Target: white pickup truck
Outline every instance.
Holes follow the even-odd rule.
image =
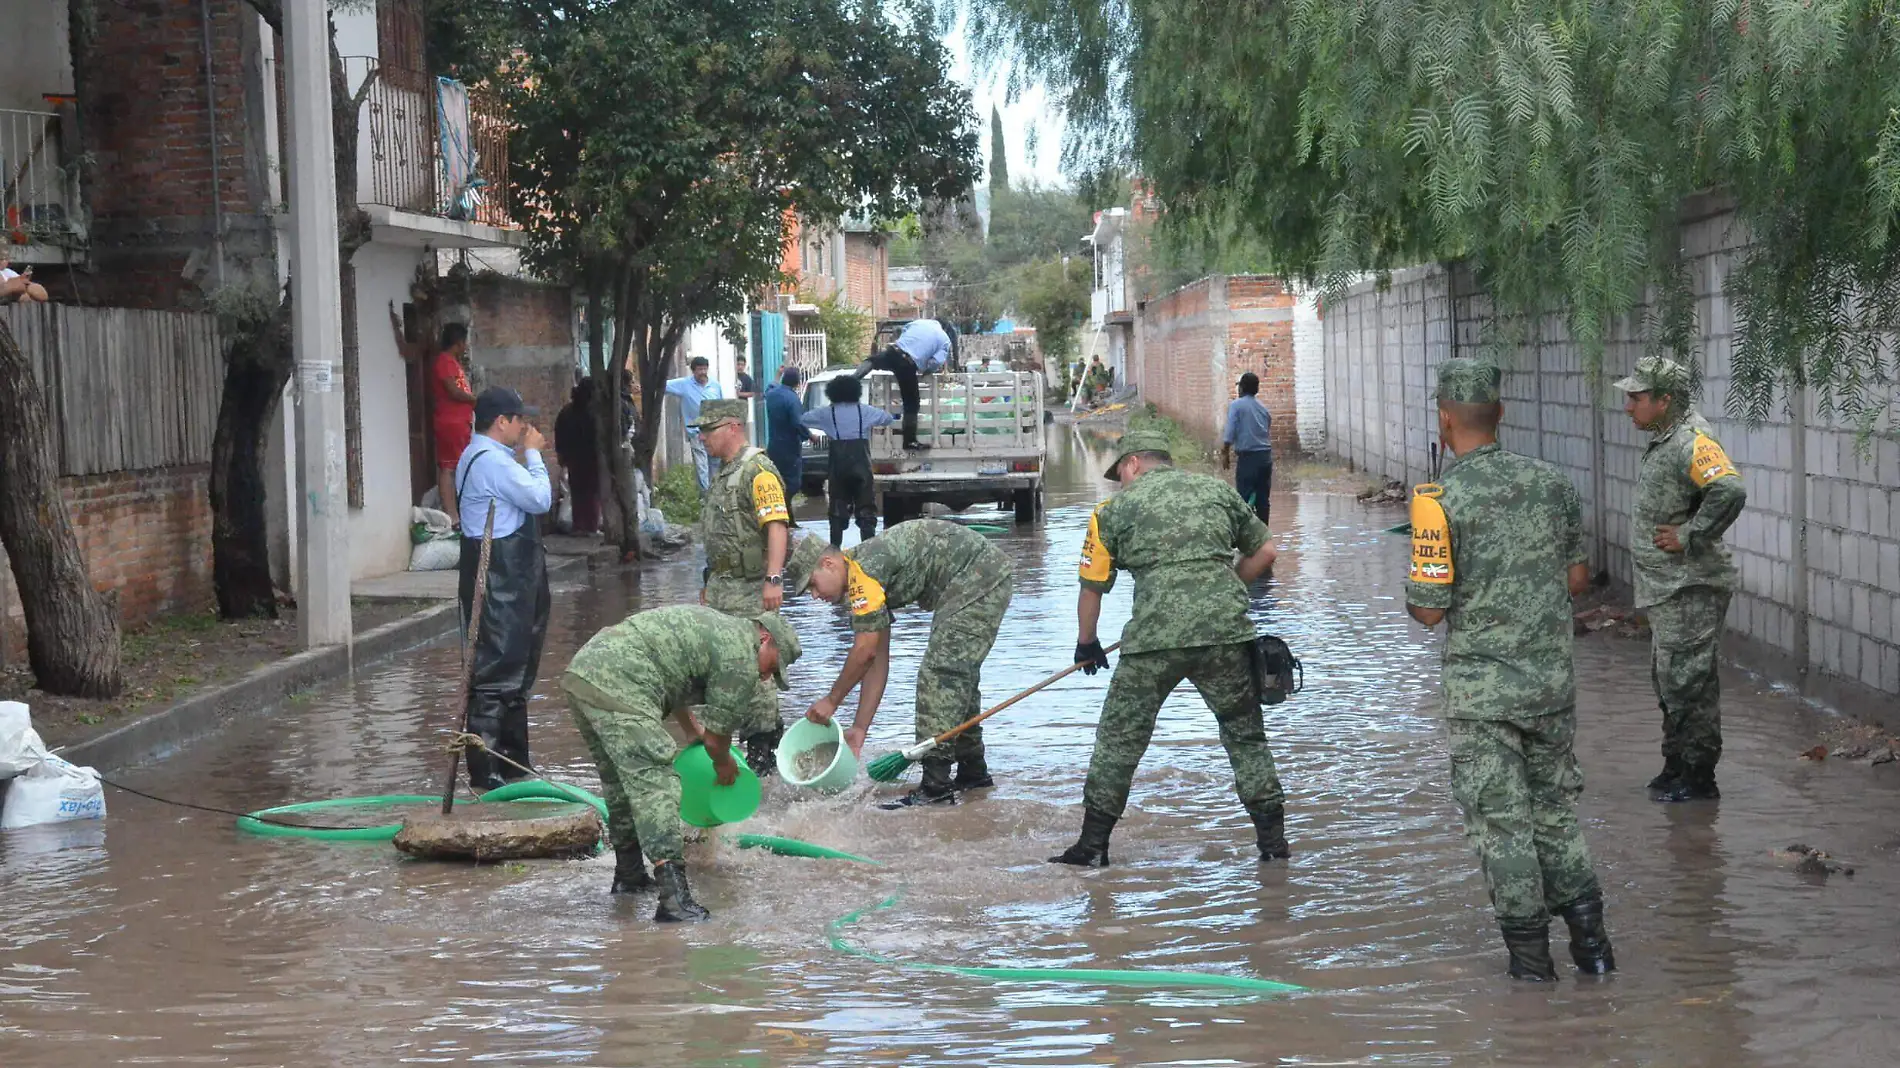
[[[920,515],[926,503],[938,503],[956,511],[984,502],[1013,509],[1018,522],[1030,523],[1043,512],[1044,386],[1040,372],[966,371],[922,376],[917,438],[930,449],[905,451],[897,423],[873,431],[871,445],[873,471],[887,526]],[[901,416],[901,397],[894,376],[878,370],[867,376],[864,402]],[[824,405],[823,384],[843,370],[816,374],[806,392],[808,410]],[[815,442],[808,455],[807,482],[822,463],[812,464],[813,454],[826,452],[823,442]]]

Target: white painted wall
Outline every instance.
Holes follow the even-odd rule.
[[[363,433],[364,508],[351,514],[349,534],[352,579],[363,579],[407,569],[410,556],[409,525],[412,505],[405,368],[384,312],[390,299],[401,299],[421,262],[421,249],[377,242],[364,247],[355,255],[359,314],[361,414]]]
[[[67,0],[7,0],[0,4],[0,109],[45,112],[54,110],[42,97],[47,93],[70,93],[75,89],[69,51]]]
[[[1294,311],[1293,341],[1295,364],[1295,401],[1300,444],[1303,451],[1314,454],[1324,451],[1326,430],[1326,375],[1324,345],[1324,328],[1320,316],[1319,294],[1316,289],[1299,292]]]

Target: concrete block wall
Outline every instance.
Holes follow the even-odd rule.
[[[1310,454],[1322,453],[1325,448],[1326,379],[1324,353],[1324,332],[1318,291],[1297,292],[1294,310],[1293,338],[1295,403],[1300,451]]]
[[[135,628],[168,613],[209,610],[213,603],[208,470],[203,464],[62,479],[60,485],[83,559],[96,589],[116,592],[121,624]],[[24,618],[9,562],[0,550],[0,665],[10,666],[26,662]]]
[[[1130,380],[1140,385],[1141,397],[1205,442],[1218,442],[1239,375],[1251,371],[1261,378],[1260,395],[1272,414],[1272,436],[1276,450],[1287,456],[1300,452],[1300,409],[1296,398],[1295,297],[1281,279],[1264,276],[1210,276],[1143,304],[1135,316],[1137,337]]]
[[[1728,626],[1825,674],[1900,695],[1900,443],[1890,440],[1860,441],[1852,424],[1823,413],[1811,394],[1791,397],[1757,427],[1727,415],[1735,316],[1724,287],[1747,242],[1731,214],[1692,208],[1682,235],[1693,278],[1702,386],[1697,404],[1748,484],[1749,505],[1726,537],[1739,573]],[[1631,583],[1631,509],[1637,472],[1649,438],[1622,411],[1623,397],[1609,386],[1648,350],[1641,310],[1613,325],[1596,378],[1559,317],[1547,317],[1529,341],[1501,354],[1485,347],[1493,310],[1463,270],[1421,267],[1393,274],[1386,289],[1367,281],[1327,308],[1323,322],[1327,452],[1377,476],[1412,484],[1429,478],[1437,433],[1431,371],[1447,356],[1491,354],[1506,365],[1503,445],[1558,465],[1583,495],[1593,559],[1621,583]]]

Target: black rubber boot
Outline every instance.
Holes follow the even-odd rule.
[[[985,752],[980,748],[976,748],[973,752],[959,755],[956,764],[956,773],[952,783],[954,788],[958,790],[984,789],[993,787],[996,783],[987,766]]]
[[[654,919],[659,923],[700,922],[709,918],[711,914],[691,897],[683,865],[678,862],[667,862],[656,865],[653,876],[659,887],[659,898]]]
[[[499,762],[488,752],[471,746],[465,750],[464,755],[466,760],[470,787],[478,796],[487,792],[505,786],[506,782],[499,773],[498,768]]]
[[[764,778],[776,772],[776,752],[786,730],[782,725],[772,732],[754,735],[744,741],[745,758],[749,768],[760,778]]]
[[[1256,829],[1257,844],[1263,861],[1286,859],[1290,856],[1290,848],[1284,835],[1284,805],[1277,804],[1248,810]]]
[[[1719,799],[1720,793],[1716,783],[1714,766],[1686,765],[1679,780],[1655,794],[1655,800],[1665,803],[1673,803]]]
[[[641,848],[637,842],[631,846],[616,849],[616,864],[611,893],[632,893],[649,889],[655,884],[647,870]]]
[[[849,520],[836,518],[831,518],[829,522],[829,539],[831,546],[835,549],[842,548],[842,539],[849,524]]]
[[[882,809],[893,811],[916,806],[955,804],[957,800],[955,787],[951,772],[952,762],[950,758],[928,757],[922,763],[922,780],[919,786],[903,796],[880,805]]]
[[[1668,756],[1660,773],[1647,783],[1646,789],[1652,791],[1661,791],[1673,787],[1681,778],[1683,771],[1683,765],[1678,757]]]
[[[1549,947],[1548,921],[1541,924],[1525,924],[1501,923],[1501,931],[1510,956],[1509,973],[1513,979],[1534,982],[1554,982],[1557,978]]]
[[[1604,922],[1604,906],[1600,893],[1595,893],[1563,909],[1561,913],[1569,930],[1571,957],[1581,972],[1592,975],[1603,975],[1616,971],[1613,949]]]
[[[1095,810],[1085,808],[1083,824],[1077,843],[1060,855],[1048,858],[1049,862],[1081,867],[1100,868],[1109,865],[1108,842],[1116,820]]]

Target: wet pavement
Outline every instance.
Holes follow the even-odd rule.
[[[704,926],[655,928],[651,899],[607,895],[612,860],[461,868],[400,860],[391,848],[244,837],[227,820],[112,793],[105,825],[0,834],[0,1063],[10,1068],[114,1064],[361,1065],[492,1062],[601,1065],[1192,1064],[1827,1066],[1892,1065],[1900,1039],[1900,966],[1893,914],[1900,892],[1900,772],[1794,760],[1813,741],[1817,714],[1739,673],[1727,677],[1727,747],[1720,805],[1656,806],[1643,796],[1660,737],[1642,646],[1602,634],[1578,640],[1585,830],[1598,858],[1621,974],[1534,988],[1510,984],[1478,871],[1462,837],[1435,715],[1436,642],[1403,614],[1404,540],[1377,532],[1401,518],[1336,493],[1306,492],[1276,498],[1274,527],[1283,555],[1256,609],[1306,662],[1307,692],[1269,712],[1269,731],[1289,797],[1290,864],[1261,867],[1210,716],[1186,686],[1167,704],[1105,871],[1080,872],[1042,862],[1074,839],[1094,720],[1108,677],[1075,675],[991,721],[988,739],[1000,786],[953,809],[885,814],[866,795],[809,802],[775,785],[745,830],[799,837],[887,861],[885,868],[774,857],[713,841],[688,851],[695,891],[716,917]],[[438,789],[454,690],[452,646],[426,649],[123,778],[158,794],[243,809],[316,798]],[[984,673],[984,696],[993,703],[1062,666],[1073,647],[1074,569],[1102,463],[1066,427],[1052,427],[1048,520],[999,539],[1018,566],[1016,601]],[[633,608],[691,600],[698,564],[679,560],[641,574],[605,571],[561,589],[532,719],[537,760],[547,775],[593,787],[598,781],[552,683],[578,643]],[[1203,970],[1299,983],[1311,992],[1269,1000],[1215,990],[1006,983],[897,968],[835,951],[826,924],[898,893],[901,900],[849,929],[851,944],[897,960],[982,965]],[[806,643],[785,707],[790,716],[826,689],[849,638],[831,609],[803,599],[788,609]],[[866,752],[879,754],[910,740],[909,693],[928,618],[901,613],[891,690]],[[1858,872],[1806,882],[1772,854],[1796,840],[1829,850]],[[1108,598],[1102,632],[1112,637],[1128,615],[1127,588]]]

